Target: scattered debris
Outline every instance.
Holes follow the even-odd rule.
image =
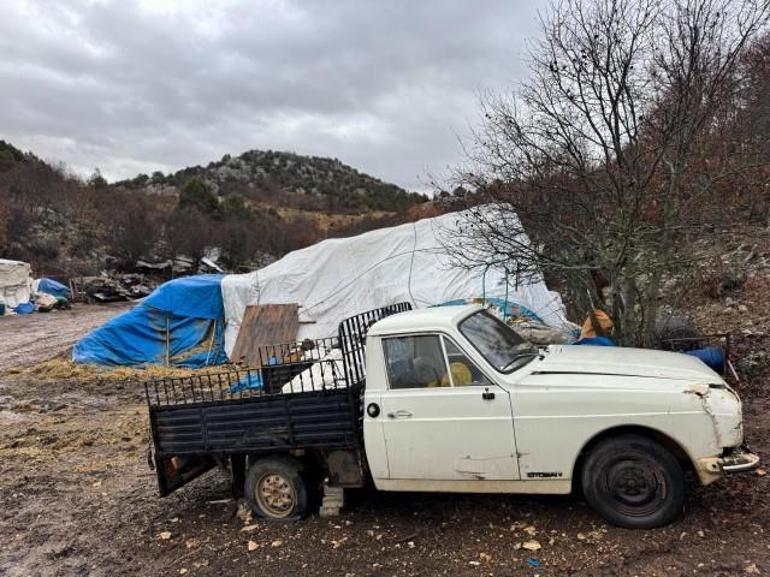
[[[253,520],[253,513],[249,505],[244,501],[240,501],[237,507],[236,513],[236,517],[244,523],[244,525],[250,525]]]
[[[210,272],[205,269],[211,269],[211,273],[212,272],[224,273],[225,271],[215,262],[211,259],[207,257],[202,257],[201,262],[199,269],[203,269],[204,272]]]
[[[70,279],[74,291],[73,298],[90,302],[99,302],[103,303],[138,299],[148,296],[157,284],[149,282],[144,275],[135,273],[112,275],[105,272],[98,276],[84,277]]]
[[[253,540],[249,540],[247,546],[249,552],[252,552],[259,548],[259,544]]]
[[[170,259],[157,262],[149,262],[149,261],[140,259],[135,262],[135,269],[141,272],[145,272],[156,273],[166,271],[171,271],[174,262]]]
[[[162,274],[165,276],[173,276],[200,273],[221,273],[225,272],[218,262],[220,256],[219,251],[211,251],[205,256],[201,258],[196,269],[195,264],[195,259],[181,255],[172,259],[158,260],[140,259],[135,262],[134,269],[140,272],[150,274]]]
[[[172,533],[168,531],[164,531],[159,534],[159,538],[162,540],[170,540],[172,536]]]
[[[541,549],[542,547],[540,543],[536,540],[527,540],[529,541],[525,541],[522,545],[522,548],[529,551],[536,551]]]

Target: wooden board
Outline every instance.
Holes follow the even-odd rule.
[[[260,362],[258,351],[259,347],[267,345],[290,343],[296,341],[299,327],[298,310],[298,304],[276,304],[254,305],[247,306],[231,358],[233,362],[240,363],[259,368]]]

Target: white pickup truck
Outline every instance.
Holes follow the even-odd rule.
[[[479,305],[407,310],[409,305],[395,305],[344,320],[336,339],[265,351],[265,362],[256,374],[239,376],[240,382],[255,380],[259,387],[206,389],[203,383],[156,381],[146,384],[161,495],[166,494],[218,463],[232,471],[234,492],[244,495],[256,513],[265,518],[298,518],[308,513],[326,487],[359,487],[369,482],[382,491],[567,494],[579,490],[591,506],[609,522],[630,528],[650,528],[671,522],[683,509],[686,473],[693,473],[704,486],[726,474],[756,469],[760,459],[744,446],[740,399],[724,380],[696,358],[682,354],[640,349],[558,345],[539,350]]]

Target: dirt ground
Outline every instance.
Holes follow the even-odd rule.
[[[81,337],[113,316],[128,309],[130,305],[126,303],[115,303],[108,305],[75,305],[72,310],[28,315],[9,316],[0,318],[0,338],[2,338],[4,354],[0,356],[0,372],[8,368],[28,365],[63,352],[70,347]]]
[[[342,516],[331,519],[312,518],[294,524],[243,523],[229,494],[227,477],[217,470],[166,498],[157,497],[154,474],[147,466],[147,420],[140,390],[116,382],[46,381],[16,373],[0,377],[0,576],[247,575],[383,575],[513,576],[518,575],[770,575],[770,477],[753,474],[732,477],[690,495],[685,516],[669,527],[650,531],[630,531],[606,525],[578,497],[471,496],[356,492],[348,494]],[[114,307],[79,307],[71,312],[0,319],[0,332],[10,353],[0,367],[39,361],[70,346],[78,336],[123,309]],[[748,438],[765,459],[770,458],[770,370],[767,365],[770,337],[752,333],[735,341],[735,355],[754,360],[744,364],[746,379],[741,387]],[[520,544],[535,538],[543,548],[527,552]]]

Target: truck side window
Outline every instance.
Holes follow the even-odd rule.
[[[443,337],[445,349],[447,354],[449,368],[454,386],[479,385],[491,385],[489,381],[473,362],[448,338]]]
[[[450,383],[447,374],[447,367],[444,357],[439,336],[427,335],[417,336],[388,338],[383,341],[384,350],[388,373],[390,389],[397,389],[433,387],[449,387]]]

